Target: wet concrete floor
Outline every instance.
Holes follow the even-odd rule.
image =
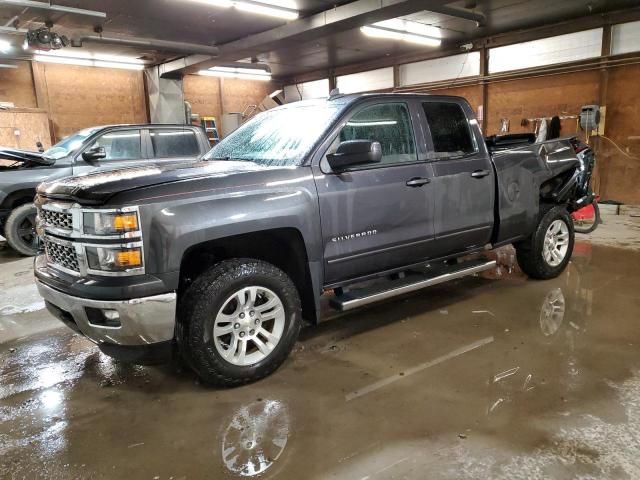
[[[424,479],[640,478],[640,252],[596,246],[581,241],[565,274],[552,281],[530,281],[512,267],[512,250],[499,251],[500,268],[486,276],[466,278],[371,307],[304,330],[292,356],[275,375],[255,384],[227,391],[200,386],[193,375],[177,366],[147,367],[120,365],[102,354],[89,342],[56,324],[29,298],[30,281],[20,274],[30,262],[0,251],[4,314],[0,312],[1,334],[10,339],[0,344],[0,478],[107,478],[192,479],[251,478],[376,480],[397,478]],[[7,291],[17,286],[25,293],[7,301]]]

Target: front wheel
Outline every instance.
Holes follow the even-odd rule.
[[[31,203],[20,206],[13,210],[8,217],[5,225],[4,232],[7,242],[14,250],[23,255],[28,256],[33,256],[37,254],[39,247],[39,238],[36,232],[36,222],[37,208]]]
[[[195,280],[182,298],[177,330],[177,342],[183,357],[205,383],[227,387],[252,382],[269,375],[282,364],[290,352],[296,340],[302,323],[300,301],[297,289],[289,277],[281,270],[266,262],[250,259],[236,259],[220,262]]]
[[[548,209],[542,217],[534,233],[527,239],[515,245],[518,263],[523,272],[530,277],[538,279],[548,279],[557,277],[566,267],[570,259],[573,249],[575,236],[573,222],[569,214],[564,206],[558,206]]]

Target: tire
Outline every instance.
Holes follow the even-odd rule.
[[[23,255],[28,256],[34,256],[38,251],[40,242],[35,231],[35,220],[37,212],[36,208],[31,202],[20,206],[13,210],[8,217],[5,225],[4,232],[7,242],[14,250]]]
[[[515,245],[518,264],[523,272],[531,278],[540,279],[548,279],[555,278],[563,272],[570,260],[573,249],[575,236],[573,224],[571,217],[564,206],[556,206],[545,210],[534,233],[526,240]],[[552,238],[547,245],[547,235],[555,236],[551,231],[557,227],[560,229],[555,238],[559,245],[554,246]]]
[[[576,233],[587,234],[593,232],[601,222],[600,212],[599,209],[598,204],[595,200],[593,203],[595,213],[594,218],[594,223],[584,228],[578,223],[575,224],[574,227]]]
[[[188,289],[180,303],[176,334],[179,352],[204,383],[217,386],[232,387],[256,381],[274,372],[284,361],[292,349],[297,338],[302,324],[300,299],[297,289],[289,277],[280,269],[266,262],[253,259],[234,259],[220,262],[198,277]],[[242,354],[243,341],[247,352]],[[262,348],[258,348],[257,340],[262,343]],[[264,331],[269,332],[272,336],[265,335]],[[272,341],[279,335],[278,341]]]

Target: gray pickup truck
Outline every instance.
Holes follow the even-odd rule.
[[[39,241],[35,231],[36,208],[33,204],[37,185],[43,181],[58,179],[90,171],[107,170],[148,163],[195,160],[211,149],[205,133],[201,128],[182,125],[145,125],[115,125],[90,128],[75,133],[42,153],[0,147],[0,234],[5,236],[10,246],[22,255],[36,255]]]
[[[480,257],[487,250],[513,242],[521,269],[533,278],[546,279],[559,275],[569,262],[575,237],[570,212],[589,201],[588,187],[593,151],[576,139],[560,139],[537,144],[525,135],[484,139],[468,102],[456,97],[398,94],[332,96],[327,99],[294,103],[259,114],[217,145],[198,163],[150,165],[44,183],[38,190],[39,228],[45,249],[35,260],[36,283],[52,314],[99,345],[109,355],[133,362],[159,361],[176,349],[205,383],[231,386],[253,381],[274,372],[290,353],[304,320],[318,322],[328,297],[332,308],[345,311],[438,283],[492,268],[496,263]]]

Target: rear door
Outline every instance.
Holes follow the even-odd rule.
[[[83,152],[95,147],[104,147],[106,155],[105,158],[88,162],[82,158],[81,152],[76,157],[73,169],[74,175],[88,171],[99,169],[101,170],[121,168],[142,163],[147,159],[146,144],[144,141],[144,131],[139,128],[131,128],[129,129],[120,129],[110,130],[98,136],[95,140],[82,150]]]
[[[198,137],[193,129],[185,128],[170,128],[157,127],[149,129],[150,145],[150,157],[156,162],[190,161],[199,157],[201,153],[201,149]]]
[[[377,100],[358,107],[335,129],[325,144],[315,176],[318,191],[324,250],[325,270],[325,284],[332,284],[416,262],[427,257],[428,247],[433,238],[433,199],[430,184],[430,169],[423,152],[419,151],[414,132],[418,132],[422,140],[422,131],[418,128],[417,106],[408,101],[383,101]],[[335,151],[341,142],[356,139],[379,141],[382,147],[384,159],[378,164],[363,165],[342,173],[332,173],[325,156]]]
[[[428,155],[433,169],[433,179],[432,186],[435,198],[435,210],[434,217],[435,239],[432,256],[441,256],[482,247],[490,241],[494,219],[495,180],[491,162],[475,120],[471,109],[467,103],[454,100],[441,100],[433,98],[421,102],[421,112],[427,127],[427,147],[430,151]]]

